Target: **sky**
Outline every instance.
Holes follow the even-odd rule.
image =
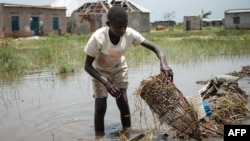
[[[158,21],[163,20],[167,20],[164,16],[165,13],[174,13],[174,17],[170,19],[173,20],[177,22],[182,22],[184,16],[196,16],[200,15],[202,10],[205,12],[211,11],[213,13],[207,18],[214,19],[220,19],[224,18],[224,12],[229,9],[235,9],[250,8],[250,0],[130,0],[142,6],[150,11],[150,22]],[[55,1],[56,0],[0,0],[0,3],[11,3],[18,4],[37,5],[48,5]],[[96,0],[85,0],[88,1],[98,1]]]

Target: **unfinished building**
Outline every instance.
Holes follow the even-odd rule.
[[[149,11],[142,7],[128,0],[120,0],[112,1],[109,5],[106,1],[100,0],[96,2],[89,2],[84,4],[73,12],[71,16],[68,20],[68,32],[74,34],[80,34],[91,33],[95,31],[97,29],[101,27],[106,26],[107,16],[108,11],[110,7],[115,6],[120,6],[125,8],[128,13],[128,26],[133,28],[138,31],[141,32],[149,31],[150,29],[149,15]]]

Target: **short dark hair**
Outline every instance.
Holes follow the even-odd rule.
[[[114,6],[110,8],[107,15],[108,21],[110,22],[123,21],[128,19],[127,13],[123,7],[119,6]]]

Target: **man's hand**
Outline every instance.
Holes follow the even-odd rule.
[[[167,79],[168,80],[172,82],[173,82],[173,72],[171,68],[167,65],[162,65],[161,67],[161,71],[166,75]]]
[[[118,99],[121,95],[120,89],[118,88],[114,85],[108,81],[106,81],[104,85],[105,85],[108,92],[114,97]]]

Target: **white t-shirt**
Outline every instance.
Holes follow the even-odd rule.
[[[84,51],[90,56],[95,57],[94,66],[96,67],[100,66],[101,67],[107,68],[112,67],[125,60],[125,58],[123,55],[127,48],[132,44],[135,46],[140,45],[145,39],[140,33],[135,30],[131,28],[127,27],[125,32],[123,36],[120,39],[119,43],[116,45],[113,44],[110,39],[108,33],[109,27],[103,27],[101,28],[96,30],[96,31],[90,38],[85,47]]]

